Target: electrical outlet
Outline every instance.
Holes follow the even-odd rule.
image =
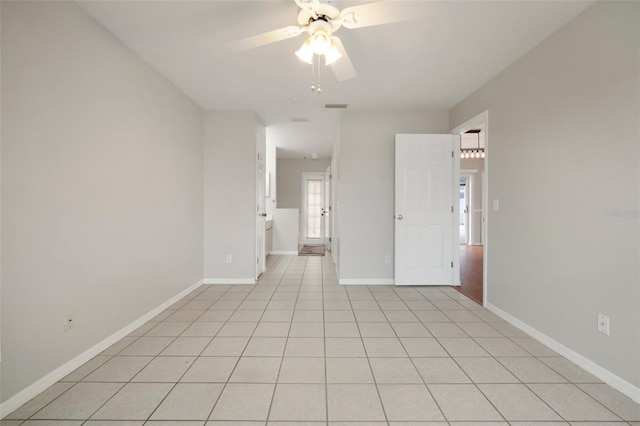
[[[389,255],[385,255],[385,262],[386,264],[390,264],[391,262],[391,256]]]
[[[609,317],[603,314],[598,314],[598,331],[606,335],[610,335],[610,322]]]
[[[232,255],[228,254],[230,255],[226,255],[226,263],[232,263]]]
[[[75,318],[73,314],[68,312],[65,316],[64,329],[65,332],[70,330],[74,328],[75,324]]]

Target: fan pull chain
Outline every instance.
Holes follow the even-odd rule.
[[[316,93],[320,94],[322,91],[321,87],[320,86],[320,71],[321,67],[320,64],[320,60],[318,56],[317,65],[317,81],[318,81]]]
[[[319,56],[313,55],[311,66],[312,72],[312,77],[311,88],[310,86],[311,91],[320,94],[322,91],[320,84],[320,63]],[[317,80],[317,85],[316,83]]]
[[[315,56],[314,54],[312,57],[311,67],[312,75],[311,90],[313,93],[316,89],[315,82],[315,70],[314,66],[315,60],[314,62]]]

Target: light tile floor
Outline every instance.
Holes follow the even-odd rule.
[[[271,256],[268,271],[256,286],[228,285],[203,286],[2,420],[1,425],[138,425],[168,426],[227,425],[419,425],[640,425],[640,406],[450,287],[339,286],[330,257]]]

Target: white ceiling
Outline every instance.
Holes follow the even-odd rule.
[[[330,156],[338,123],[339,111],[324,109],[324,103],[346,103],[350,109],[450,109],[550,35],[587,7],[594,1],[508,1],[462,1],[390,0],[399,8],[410,6],[420,8],[422,18],[405,22],[354,29],[341,28],[336,34],[340,37],[358,73],[356,78],[342,82],[337,81],[328,67],[322,67],[320,79],[324,93],[319,95],[310,91],[311,67],[301,62],[293,53],[304,41],[304,35],[244,52],[233,52],[227,46],[229,42],[264,32],[295,24],[299,9],[293,0],[231,1],[206,0],[202,1],[100,1],[82,0],[77,3],[112,33],[205,109],[249,109],[257,112],[280,148],[279,156],[295,158],[315,152],[323,156]],[[368,2],[331,1],[340,8]],[[307,118],[307,122],[292,122],[291,118]]]

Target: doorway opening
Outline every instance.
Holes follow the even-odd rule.
[[[325,205],[325,175],[322,173],[303,173],[302,178],[302,188],[301,241],[303,248],[307,246],[312,248],[306,249],[307,252],[312,251],[317,252],[320,245],[324,255],[325,235],[325,223],[324,219]]]
[[[458,254],[459,274],[459,285],[454,287],[471,299],[481,304],[485,303],[487,299],[487,270],[486,266],[487,250],[487,197],[488,155],[487,151],[488,141],[488,112],[486,111],[451,131],[460,136],[460,143],[458,185],[459,202],[457,206],[459,215],[459,250]]]

